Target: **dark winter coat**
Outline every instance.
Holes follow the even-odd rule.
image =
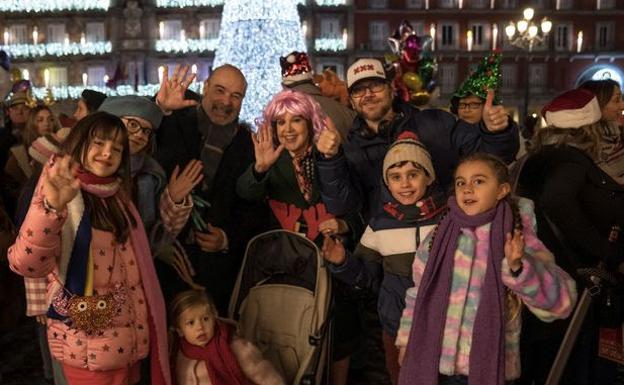
[[[451,184],[453,171],[461,156],[478,151],[488,152],[499,156],[507,163],[513,161],[519,147],[517,126],[511,119],[508,128],[499,133],[491,133],[482,125],[471,125],[463,121],[456,121],[453,115],[439,109],[419,110],[405,103],[399,102],[394,107],[397,116],[393,121],[380,125],[378,135],[371,134],[364,119],[358,116],[339,154],[329,159],[319,158],[317,164],[323,199],[331,212],[340,215],[354,210],[361,211],[366,221],[380,212],[380,182],[382,178],[382,163],[388,148],[401,132],[410,130],[416,133],[431,155],[438,182],[445,188]]]
[[[322,245],[322,235],[317,229],[318,225],[325,220],[334,217],[327,213],[325,206],[321,200],[318,183],[313,183],[311,202],[307,202],[300,190],[296,177],[291,155],[284,150],[276,161],[266,173],[258,174],[254,171],[253,164],[249,166],[243,175],[239,178],[237,186],[237,194],[246,200],[261,201],[268,200],[273,213],[274,227],[280,227],[295,231],[289,225],[284,226],[284,222],[298,222],[299,232],[307,234],[309,238],[320,246]],[[358,235],[362,227],[358,217],[343,218],[351,229],[355,228]],[[283,218],[286,213],[289,218]]]
[[[197,244],[188,242],[190,224],[183,230],[178,238],[185,247],[197,274],[195,281],[201,285],[205,285],[214,298],[223,315],[228,302],[248,240],[266,228],[269,216],[268,210],[264,204],[244,200],[235,193],[237,180],[254,160],[253,144],[247,126],[241,124],[239,129],[229,145],[225,148],[213,182],[213,188],[202,195],[211,205],[203,217],[204,221],[224,230],[228,238],[229,252],[204,253]],[[162,165],[168,178],[177,164],[182,169],[191,159],[200,159],[200,154],[204,141],[198,127],[197,108],[193,107],[177,111],[170,115],[164,117],[160,127],[156,132],[156,152],[154,157]],[[186,288],[183,286],[172,291]]]
[[[617,224],[624,232],[624,187],[618,184],[595,164],[592,159],[579,149],[568,146],[546,146],[538,153],[530,157],[525,164],[519,182],[519,192],[535,200],[541,241],[559,257],[558,263],[573,275],[578,267],[596,266],[599,261],[606,261],[612,267],[624,261],[624,234],[620,234],[617,242],[610,242],[609,237],[612,227]],[[566,251],[562,250],[559,241],[546,221],[544,214],[558,229],[566,245]]]

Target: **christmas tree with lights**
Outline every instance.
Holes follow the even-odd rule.
[[[297,6],[302,1],[294,0],[226,0],[224,5],[218,43],[213,68],[228,63],[241,69],[247,80],[248,86],[240,116],[243,121],[252,122],[261,115],[263,109],[273,95],[281,90],[281,71],[279,63],[280,56],[285,56],[293,51],[306,51]]]

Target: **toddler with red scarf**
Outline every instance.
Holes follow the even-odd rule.
[[[178,335],[178,349],[173,349],[175,355],[174,359],[175,377],[178,385],[285,385],[285,382],[269,362],[263,358],[261,352],[250,342],[236,335],[233,326],[217,318],[217,313],[215,305],[203,290],[188,290],[177,295],[172,302],[171,311],[171,327]]]

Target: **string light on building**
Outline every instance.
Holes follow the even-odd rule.
[[[344,39],[340,38],[316,38],[314,47],[316,51],[332,51],[336,52],[338,51],[342,51],[346,49],[346,43]]]
[[[136,88],[132,85],[121,85],[114,88],[91,85],[87,86],[78,86],[46,87],[32,87],[32,93],[37,99],[41,100],[50,93],[53,96],[54,100],[79,99],[84,89],[88,89],[98,91],[110,96],[116,96],[135,95],[151,97],[157,93],[161,84],[147,84],[145,85],[138,85]],[[200,94],[202,93],[203,86],[203,82],[195,82],[188,88]]]
[[[492,50],[496,50],[497,49],[498,33],[498,28],[497,24],[493,24],[492,27]]]
[[[0,3],[0,11],[5,12],[43,12],[62,11],[66,10],[73,11],[100,10],[108,10],[110,6],[110,0],[2,0]]]
[[[346,0],[315,0],[316,4],[320,6],[339,6],[346,5]]]
[[[577,53],[579,53],[582,51],[583,37],[583,31],[579,31],[577,35]]]
[[[184,40],[156,40],[155,50],[159,52],[176,53],[199,52],[212,51],[216,50],[218,39],[188,39],[184,38]]]
[[[8,53],[11,57],[18,58],[33,58],[47,56],[54,56],[58,57],[62,56],[79,55],[98,55],[110,53],[112,50],[112,43],[109,41],[98,42],[70,43],[67,40],[63,43],[29,44],[13,44],[0,46],[1,49]],[[9,39],[5,36],[5,41]]]
[[[157,7],[168,8],[173,8],[196,7],[213,7],[223,5],[225,1],[223,0],[157,0]]]

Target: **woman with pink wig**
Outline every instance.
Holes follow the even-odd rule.
[[[272,211],[275,227],[301,233],[321,247],[325,237],[338,237],[353,244],[351,238],[361,224],[356,218],[337,218],[328,212],[321,199],[319,184],[316,177],[315,156],[320,156],[315,147],[315,143],[324,130],[335,130],[332,123],[321,110],[316,101],[306,94],[290,90],[284,90],[275,95],[265,108],[262,118],[256,121],[258,132],[252,135],[255,153],[255,161],[238,180],[237,192],[242,199],[261,201],[266,199]],[[346,384],[349,357],[356,347],[359,335],[359,323],[356,304],[345,298],[339,282],[334,281],[334,291],[336,295],[333,356],[334,363],[332,371],[333,384]]]

